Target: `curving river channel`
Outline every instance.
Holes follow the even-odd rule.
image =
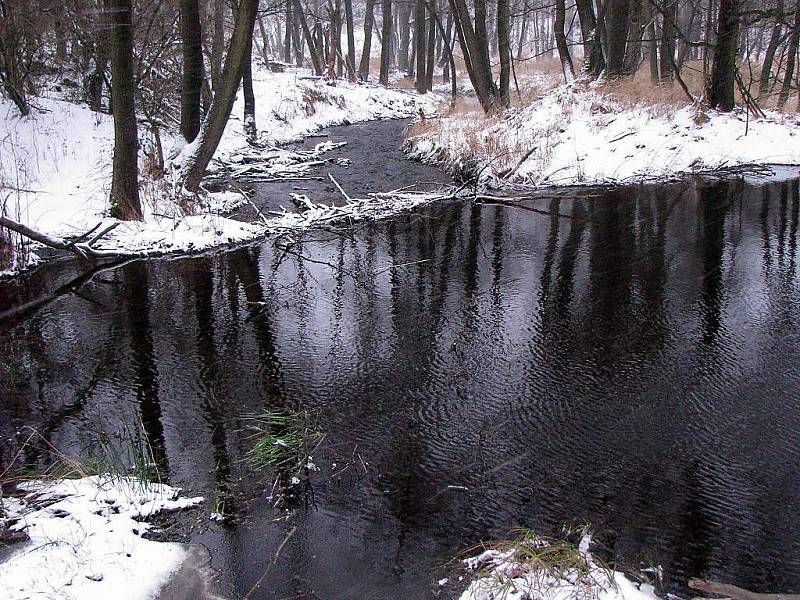
[[[287,254],[272,242],[205,256],[132,262],[75,283],[81,273],[74,261],[56,261],[0,288],[0,425],[2,460],[9,460],[21,426],[35,426],[56,448],[86,454],[100,438],[141,425],[157,461],[172,483],[213,499],[225,497],[236,520],[224,525],[201,515],[185,536],[208,547],[220,595],[240,599],[252,588],[293,529],[255,598],[451,598],[460,591],[435,585],[459,551],[484,539],[504,537],[517,525],[556,535],[564,524],[590,522],[611,556],[631,566],[663,565],[666,590],[686,595],[686,579],[698,575],[761,591],[800,592],[800,277],[797,247],[800,180],[787,178],[769,181],[699,180],[688,183],[574,191],[536,197],[514,206],[443,203],[381,222],[305,234]],[[326,436],[312,458],[317,466],[299,504],[288,511],[271,506],[271,475],[254,473],[242,458],[249,445],[240,416],[266,407],[299,407],[313,414]],[[368,179],[374,190],[443,178],[432,169],[399,159],[400,123],[375,123],[328,132],[352,143],[339,152],[353,162],[339,174],[347,190]],[[41,467],[51,459],[45,444],[27,447],[25,460]],[[258,201],[265,207],[286,192],[260,188]]]

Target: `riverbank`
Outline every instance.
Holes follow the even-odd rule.
[[[167,485],[145,482],[133,477],[89,476],[80,478],[49,481],[30,481],[19,485],[20,497],[0,498],[0,532],[6,530],[28,539],[9,546],[10,553],[0,564],[0,596],[9,600],[42,596],[61,595],[89,600],[118,596],[123,589],[127,599],[153,598],[190,554],[183,544],[155,541],[145,537],[156,529],[146,521],[157,514],[193,508],[201,504],[204,498],[180,496],[180,490]]]
[[[110,115],[93,112],[86,106],[67,101],[62,94],[53,92],[50,96],[33,99],[34,115],[21,119],[10,101],[0,100],[0,189],[3,193],[2,210],[6,216],[46,234],[66,238],[76,237],[100,223],[101,229],[117,222],[107,216],[113,148],[113,120]],[[277,178],[302,175],[313,163],[324,159],[329,147],[323,144],[303,155],[279,147],[329,126],[375,120],[413,117],[421,111],[433,112],[437,98],[375,85],[337,81],[335,85],[310,75],[306,69],[291,69],[275,74],[262,66],[253,72],[258,133],[256,147],[248,144],[243,131],[241,94],[237,101],[211,169],[219,169],[220,162],[233,163],[263,157],[266,169]],[[247,200],[238,192],[208,193],[197,206],[187,207],[175,203],[169,180],[170,159],[180,154],[183,143],[178,133],[170,128],[159,130],[158,140],[144,123],[140,127],[140,191],[145,221],[120,223],[97,244],[97,248],[128,255],[194,251],[253,239],[264,233],[264,227],[225,218],[224,214]],[[15,272],[37,262],[35,252],[17,251],[0,270]],[[161,177],[161,154],[166,162],[166,177]]]
[[[514,186],[538,187],[635,183],[672,180],[688,174],[706,174],[749,165],[800,164],[800,122],[797,115],[766,111],[766,118],[756,119],[740,110],[725,114],[700,108],[687,103],[655,104],[617,96],[611,91],[594,86],[575,84],[546,91],[523,107],[510,110],[501,117],[485,118],[481,112],[460,110],[448,116],[418,123],[409,134],[405,148],[411,158],[441,166],[462,179],[474,179],[484,185],[495,188]]]

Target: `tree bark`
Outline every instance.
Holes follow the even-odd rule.
[[[344,0],[345,17],[346,23],[347,47],[347,54],[346,58],[348,77],[351,81],[356,81],[355,54],[354,28],[353,17],[352,0]]]
[[[488,55],[488,48],[482,45],[472,25],[468,8],[465,0],[449,0],[454,16],[457,33],[468,75],[481,105],[485,113],[490,114],[499,112],[502,106],[497,88],[494,82]]]
[[[576,0],[576,7],[581,27],[584,52],[584,59],[583,72],[596,79],[603,71],[606,67],[604,53],[597,32],[597,22],[592,0]]]
[[[416,73],[415,87],[417,92],[423,94],[426,92],[426,41],[425,16],[426,10],[424,0],[416,0],[414,16],[414,38]]]
[[[115,138],[113,158],[113,171],[111,195],[110,200],[112,215],[123,220],[141,220],[143,216],[138,191],[138,135],[134,101],[136,89],[133,56],[132,0],[110,0],[112,31],[112,106]]]
[[[573,84],[575,76],[573,64],[565,34],[565,0],[556,0],[555,7],[554,34],[565,81],[568,84]],[[501,88],[501,97],[502,95],[502,86]]]
[[[213,0],[213,32],[211,54],[211,71],[212,87],[215,93],[220,89],[222,81],[224,42],[225,44],[224,36],[225,16],[226,4],[225,0]]]
[[[629,0],[608,0],[608,5],[604,19],[607,41],[607,75],[612,78],[624,75],[624,62],[627,43],[629,20]]]
[[[300,22],[301,28],[308,48],[315,74],[320,77],[323,73],[323,58],[321,55],[321,50],[317,45],[309,28],[308,23],[301,0],[294,0],[295,8],[295,14]]]
[[[784,0],[777,0],[775,21],[767,48],[762,66],[759,85],[759,100],[763,99],[769,92],[771,73],[774,58],[781,40],[782,34],[782,23],[784,16]]]
[[[388,87],[389,81],[389,73],[391,53],[391,35],[392,25],[391,0],[382,0],[382,21],[381,44],[381,58],[379,80],[380,84]]]
[[[205,171],[217,148],[230,115],[242,75],[243,68],[251,40],[258,8],[259,0],[240,0],[234,31],[229,46],[224,67],[222,85],[214,100],[196,141],[196,148],[183,168],[185,188],[192,192],[197,192]]]
[[[431,4],[435,4],[436,0],[432,0],[432,3],[426,3],[428,7],[428,34],[427,45],[425,87],[427,91],[432,91],[433,85],[435,66],[436,36],[436,22],[433,16],[434,12],[431,8]]]
[[[371,45],[374,22],[374,4],[375,0],[366,0],[366,5],[364,23],[364,40],[358,73],[360,78],[364,81],[367,81],[369,77],[370,65]]]
[[[202,112],[201,107],[202,88],[204,77],[204,68],[202,50],[202,38],[199,5],[198,0],[180,0],[180,19],[182,40],[183,58],[180,127],[180,131],[187,143],[193,141],[199,132]]]
[[[399,27],[398,67],[400,71],[408,72],[409,66],[410,28],[411,3],[408,1],[400,4],[397,12]]]
[[[739,0],[720,0],[718,18],[717,40],[708,94],[708,101],[710,106],[724,112],[730,112],[735,107],[735,84],[737,48],[739,29],[739,17],[738,12]]]
[[[798,50],[800,43],[800,2],[797,2],[795,14],[794,25],[787,47],[787,58],[783,83],[778,102],[778,108],[783,110],[788,100],[791,92],[792,84],[792,79],[794,75]]]
[[[253,142],[257,139],[257,130],[255,108],[255,99],[253,87],[252,72],[252,48],[253,36],[251,35],[243,64],[242,73],[243,103],[243,122],[245,135],[248,141]]]

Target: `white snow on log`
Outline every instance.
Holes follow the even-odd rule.
[[[578,549],[582,562],[581,567],[561,571],[557,569],[537,568],[523,559],[516,559],[517,554],[522,548],[504,550],[490,549],[464,561],[466,569],[478,572],[460,597],[460,600],[524,600],[532,598],[539,600],[659,600],[651,586],[646,584],[635,584],[619,572],[604,568],[597,564],[589,551],[590,536],[584,536]]]
[[[440,119],[431,127],[407,140],[406,149],[412,158],[443,165],[454,171],[480,173],[481,182],[497,188],[511,183],[537,187],[548,186],[610,184],[673,179],[678,176],[752,164],[800,164],[800,121],[796,115],[767,111],[767,118],[756,120],[741,111],[725,114],[712,111],[700,112],[693,106],[674,107],[624,103],[594,89],[575,86],[560,86],[523,108],[510,110],[501,118],[486,119],[473,113],[463,113]]]
[[[196,507],[203,499],[181,497],[178,490],[167,485],[148,483],[129,477],[92,476],[79,479],[67,479],[50,482],[28,482],[23,489],[28,493],[22,498],[6,498],[1,501],[11,530],[24,531],[30,536],[30,541],[20,544],[0,565],[0,597],[10,600],[36,598],[72,598],[86,600],[115,598],[138,599],[153,598],[188,554],[183,545],[146,540],[141,535],[152,527],[143,520],[157,513]]]

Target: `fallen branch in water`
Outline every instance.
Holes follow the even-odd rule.
[[[733,600],[800,600],[800,594],[762,593],[757,593],[729,584],[722,583],[699,579],[690,579],[688,583],[689,587],[706,593],[724,596]]]

